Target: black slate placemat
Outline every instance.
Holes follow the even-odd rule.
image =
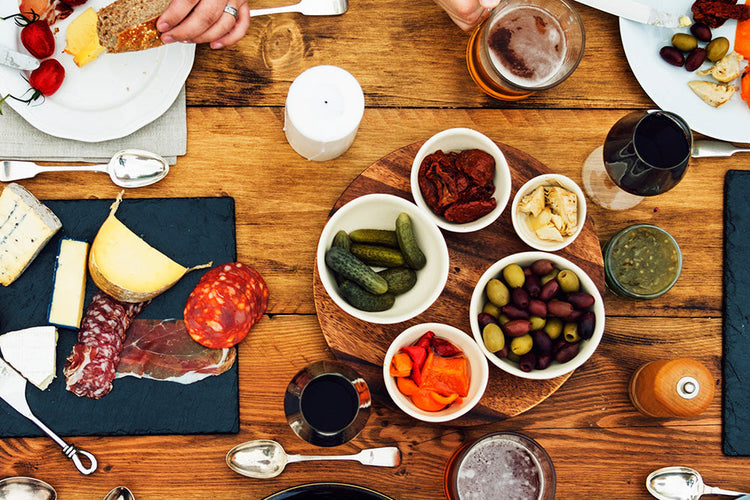
[[[76,340],[76,330],[58,328],[57,377],[44,392],[27,383],[27,398],[32,411],[55,432],[62,436],[226,433],[237,433],[239,429],[239,406],[237,362],[225,373],[188,385],[127,377],[114,380],[112,392],[100,400],[81,399],[66,390],[62,367]],[[236,260],[234,199],[230,198],[173,198],[129,199],[126,194],[115,215],[126,225],[150,244],[181,264],[189,267],[212,261],[215,265]],[[0,287],[0,333],[45,324],[52,288],[54,263],[60,237],[68,237],[91,241],[108,215],[113,200],[49,200],[44,202],[60,219],[63,226],[19,279],[7,287]],[[147,319],[181,319],[185,300],[207,268],[187,274],[173,287],[153,300],[138,317]],[[0,399],[0,437],[43,436],[39,429]],[[96,287],[88,278],[86,305],[90,300]]]
[[[723,453],[732,456],[750,456],[750,286],[750,266],[748,262],[750,258],[750,171],[729,170],[725,178],[723,292],[724,301],[723,309]]]

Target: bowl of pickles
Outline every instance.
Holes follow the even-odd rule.
[[[568,373],[585,363],[596,350],[604,332],[605,314],[602,296],[594,283],[579,266],[561,256],[546,252],[533,251],[513,254],[492,264],[479,279],[472,294],[470,305],[470,323],[473,336],[489,361],[501,369],[515,376],[531,379],[551,379]]]

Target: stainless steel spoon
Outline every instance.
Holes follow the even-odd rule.
[[[250,10],[250,17],[290,12],[297,12],[309,16],[317,16],[340,15],[346,12],[348,8],[348,0],[301,0],[299,3],[291,5],[271,8],[253,9]]]
[[[91,165],[41,166],[32,162],[22,161],[0,161],[0,181],[7,182],[23,179],[31,178],[42,172],[84,171],[104,172],[108,173],[115,184],[125,188],[134,188],[146,186],[157,182],[165,177],[170,169],[166,160],[157,154],[137,149],[121,150],[113,156],[109,163]]]
[[[400,465],[400,451],[395,447],[386,447],[366,449],[354,455],[320,456],[287,455],[284,449],[278,442],[270,440],[253,440],[237,445],[227,453],[226,462],[231,469],[242,475],[255,478],[271,478],[279,475],[288,463],[315,460],[354,460],[366,465],[393,467]]]
[[[721,495],[736,496],[745,495],[745,493],[722,489],[705,485],[701,476],[697,471],[688,467],[674,466],[660,469],[649,474],[646,481],[646,488],[654,497],[660,500],[697,500],[703,495]]]
[[[127,487],[119,486],[114,488],[105,496],[103,500],[136,500],[133,494]]]
[[[10,477],[0,480],[0,500],[11,500],[15,499],[34,500],[56,500],[57,496],[53,487],[47,483],[35,478],[18,476],[16,477]]]
[[[712,140],[695,140],[693,143],[693,147],[691,156],[694,158],[709,157],[728,157],[738,152],[750,152],[750,148],[738,147],[728,142]]]

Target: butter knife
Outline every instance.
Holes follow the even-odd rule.
[[[39,67],[40,61],[31,56],[0,46],[0,64],[16,69],[23,70],[33,70]]]
[[[671,28],[676,28],[680,27],[679,18],[680,16],[653,8],[648,5],[642,4],[632,0],[575,0],[580,3],[607,13],[620,17],[641,23],[662,27]]]
[[[26,399],[26,380],[4,360],[0,357],[0,397],[22,415],[29,419],[58,444],[63,448],[62,452],[68,458],[72,460],[79,471],[87,476],[96,470],[97,462],[94,455],[86,451],[78,449],[71,444],[67,443],[50,429],[33,414]],[[88,467],[83,464],[79,455],[85,457],[89,463]]]

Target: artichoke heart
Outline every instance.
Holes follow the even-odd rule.
[[[717,107],[721,106],[730,100],[733,95],[739,88],[729,84],[712,82],[699,80],[689,81],[688,85],[694,93],[710,106]]]
[[[731,52],[718,61],[709,69],[697,72],[696,75],[703,76],[712,75],[718,82],[727,83],[732,81],[739,77],[741,72],[740,67],[740,63],[742,60],[742,56],[736,52]]]

